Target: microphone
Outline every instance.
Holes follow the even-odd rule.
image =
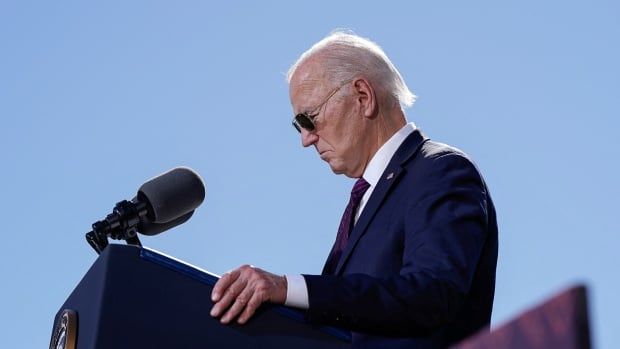
[[[196,208],[203,202],[205,195],[205,188],[202,180],[196,172],[187,167],[177,167],[151,179],[143,184],[139,189],[137,195],[132,201],[147,203],[147,218],[149,223],[166,223],[178,218],[192,211]]]
[[[137,195],[130,201],[124,200],[117,203],[112,212],[103,219],[92,224],[92,231],[86,234],[86,240],[94,248],[97,253],[101,253],[108,244],[108,237],[119,240],[126,240],[128,244],[141,245],[137,236],[137,232],[147,235],[155,235],[172,228],[185,222],[192,216],[195,209],[204,201],[205,193],[204,183],[200,176],[193,170],[187,167],[177,167],[151,179],[143,184],[139,189]]]

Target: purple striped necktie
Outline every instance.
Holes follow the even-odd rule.
[[[347,244],[349,236],[352,231],[355,213],[364,194],[371,185],[362,178],[359,178],[355,183],[351,192],[350,200],[342,216],[336,239],[323,270],[323,274],[326,275],[333,274],[337,266],[343,252]]]

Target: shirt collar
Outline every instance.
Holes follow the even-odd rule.
[[[381,176],[387,167],[390,161],[403,141],[416,129],[416,125],[412,122],[404,126],[391,137],[388,141],[384,143],[374,155],[368,164],[362,176],[372,187],[376,186]]]

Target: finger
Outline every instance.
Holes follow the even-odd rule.
[[[211,298],[213,302],[217,302],[221,297],[221,296],[238,277],[239,277],[240,273],[239,269],[228,272],[223,274],[221,278],[217,281],[212,291]]]
[[[253,316],[255,312],[260,306],[264,302],[264,298],[257,292],[255,292],[250,299],[247,304],[245,308],[236,321],[240,324],[244,324]]]
[[[211,315],[215,317],[220,316],[222,312],[230,306],[236,299],[241,292],[246,288],[247,282],[244,278],[240,277],[225,290],[219,301],[216,302],[211,311]]]
[[[252,296],[254,291],[251,287],[246,287],[236,298],[231,306],[226,313],[221,319],[221,323],[227,324],[235,318],[244,310]]]

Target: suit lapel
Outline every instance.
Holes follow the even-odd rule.
[[[419,148],[428,138],[423,135],[417,128],[406,138],[393,156],[372,193],[369,199],[351,233],[346,247],[334,273],[335,275],[339,275],[359,240],[363,235],[378,210],[394,186],[405,172],[403,165],[413,157]]]

